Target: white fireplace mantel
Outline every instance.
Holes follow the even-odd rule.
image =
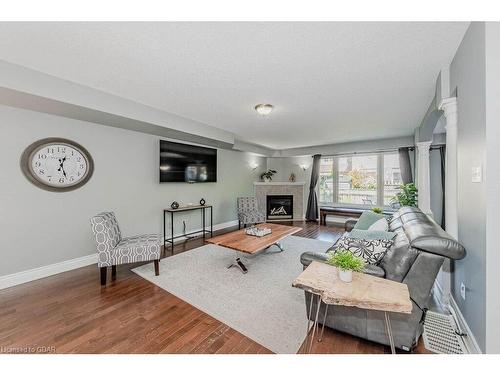
[[[274,181],[268,182],[262,182],[258,181],[260,182],[254,182],[254,185],[274,185],[295,186],[301,186],[305,185],[305,182],[272,182]]]

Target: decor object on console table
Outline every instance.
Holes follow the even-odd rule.
[[[175,201],[171,203],[171,208],[174,209],[178,209],[179,207],[179,203],[176,201]]]
[[[243,224],[245,228],[247,224],[254,224],[266,222],[266,218],[264,213],[260,211],[258,205],[256,197],[237,197],[237,206],[238,226],[241,230],[241,224]]]
[[[90,219],[92,229],[95,239],[98,255],[98,262],[97,264],[100,269],[101,285],[106,285],[107,267],[112,266],[112,278],[115,279],[116,275],[116,265],[154,260],[155,276],[159,276],[159,263],[161,247],[161,241],[160,236],[156,234],[138,235],[126,238],[122,238],[120,228],[113,212],[104,212],[95,216]]]
[[[278,172],[275,170],[269,169],[269,170],[265,172],[260,175],[261,179],[265,182],[268,182],[272,181],[272,176]]]
[[[339,274],[340,279],[345,282],[350,283],[352,280],[352,271],[359,272],[363,271],[365,264],[363,259],[355,255],[351,252],[347,250],[339,248],[335,252],[331,252],[328,261],[330,265],[337,267]]]
[[[356,272],[350,285],[340,281],[336,267],[319,262],[313,261],[297,278],[292,285],[305,291],[310,294],[307,332],[306,341],[306,350],[310,352],[317,333],[321,307],[324,306],[322,328],[318,341],[322,340],[323,333],[329,308],[336,306],[355,307],[363,310],[375,310],[383,312],[387,337],[390,344],[392,354],[396,354],[393,333],[388,312],[411,315],[413,308],[408,289],[406,284]],[[316,311],[313,317],[312,311],[314,297],[316,297]],[[310,326],[312,320],[313,322],[311,337],[309,339]]]
[[[171,251],[173,256],[174,248],[174,240],[178,238],[185,237],[195,234],[202,233],[203,239],[205,239],[208,232],[212,238],[213,234],[213,207],[210,205],[203,205],[195,206],[197,205],[187,204],[189,206],[166,209],[163,210],[163,227],[164,249],[166,249],[167,242],[171,244]],[[174,236],[174,213],[191,211],[194,210],[202,210],[202,229],[188,233],[183,233],[182,235]],[[169,239],[167,239],[166,232],[166,214],[170,212],[170,224],[171,230]],[[206,209],[210,209],[210,230],[206,230]]]
[[[201,198],[200,202],[199,202],[201,206],[203,206],[207,203],[206,202],[204,198]]]

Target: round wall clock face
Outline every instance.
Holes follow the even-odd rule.
[[[86,183],[90,178],[93,172],[93,161],[90,155],[86,149],[80,145],[70,140],[59,138],[47,138],[38,141],[27,147],[21,158],[21,167],[26,177],[37,186],[46,190],[63,192],[75,189]]]

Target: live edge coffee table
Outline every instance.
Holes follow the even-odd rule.
[[[395,313],[411,314],[412,306],[407,285],[405,284],[353,271],[352,283],[345,283],[339,279],[337,268],[320,262],[313,261],[297,278],[292,285],[311,293],[305,348],[307,352],[311,350],[317,331],[319,313],[321,305],[325,305],[324,317],[319,341],[321,341],[329,305],[337,305],[350,306],[359,308],[383,311],[385,315],[386,332],[388,336],[392,354],[396,353],[390,320],[388,312]],[[309,346],[308,343],[311,327],[313,299],[316,295],[317,305]]]
[[[206,242],[225,247],[242,253],[245,257],[250,258],[260,254],[264,252],[271,247],[274,246],[278,247],[280,251],[285,250],[280,242],[284,238],[300,231],[302,228],[284,225],[269,223],[257,224],[258,228],[270,228],[273,232],[262,237],[251,236],[245,233],[245,229],[243,229],[214,237],[206,240]],[[247,273],[247,268],[242,261],[240,257],[237,257],[235,262],[231,264],[228,268],[235,267],[239,268],[243,273]]]

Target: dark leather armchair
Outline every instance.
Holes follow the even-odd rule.
[[[462,259],[466,254],[464,247],[448,234],[431,219],[417,208],[411,207],[403,207],[392,216],[389,223],[389,230],[395,232],[394,244],[378,265],[368,266],[364,272],[373,275],[404,283],[408,285],[413,307],[411,315],[401,314],[391,314],[391,321],[396,347],[408,351],[416,345],[423,329],[423,323],[431,298],[431,293],[434,282],[445,257],[454,260]],[[347,333],[382,344],[390,345],[385,331],[384,312],[341,306],[331,306],[326,317],[326,326]],[[326,262],[327,253],[319,253],[307,252],[301,255],[301,262],[305,269],[313,260]],[[345,227],[347,231],[352,230],[356,220],[347,220]],[[310,296],[306,291],[306,312],[309,311]],[[320,310],[319,323],[324,320]]]

